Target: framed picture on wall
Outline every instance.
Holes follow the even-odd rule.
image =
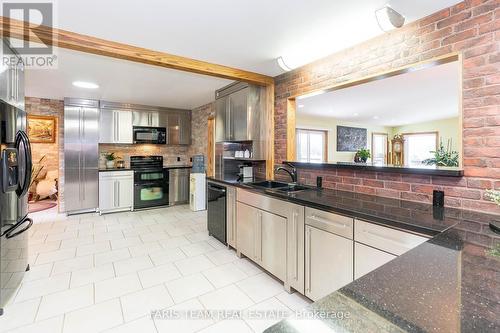
[[[359,149],[367,147],[367,128],[359,128],[343,126],[337,126],[337,151],[342,152],[355,152]]]
[[[28,129],[28,134],[29,138],[32,143],[55,143],[56,133],[56,117],[52,116],[28,115],[27,121]]]

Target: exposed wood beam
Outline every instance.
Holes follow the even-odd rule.
[[[266,104],[265,108],[266,128],[265,133],[266,143],[266,179],[274,179],[274,142],[275,138],[274,125],[274,104],[275,88],[274,84],[266,86]]]
[[[35,41],[36,37],[45,44],[78,51],[111,57],[151,65],[227,79],[241,81],[264,86],[271,85],[275,82],[272,77],[260,74],[225,66],[179,56],[121,43],[114,42],[107,40],[59,29],[29,24],[29,30],[23,29],[24,21],[16,20],[0,16],[0,26],[1,36],[8,36],[19,39]]]

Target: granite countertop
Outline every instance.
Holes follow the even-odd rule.
[[[132,169],[130,168],[101,168],[100,167],[99,172],[103,172],[118,171],[132,171]]]
[[[435,208],[429,205],[350,192],[322,189],[315,189],[287,195],[267,190],[253,188],[247,184],[215,178],[208,179],[258,192],[300,204],[372,221],[379,224],[429,235],[431,239],[388,263],[307,307],[302,313],[296,314],[267,329],[265,333],[301,332],[500,332],[500,257],[493,255],[491,249],[500,246],[500,236],[489,229],[488,222],[500,220],[500,216],[450,208]]]
[[[188,168],[192,168],[192,166],[190,165],[164,165],[163,168],[166,169],[175,169]]]

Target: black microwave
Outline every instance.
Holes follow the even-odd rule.
[[[133,126],[133,140],[134,144],[166,144],[166,127],[147,127]]]

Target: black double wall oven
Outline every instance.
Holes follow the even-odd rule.
[[[163,156],[131,156],[131,167],[134,171],[134,209],[141,209],[162,206],[167,206],[169,203],[169,175],[168,170],[163,168]]]

